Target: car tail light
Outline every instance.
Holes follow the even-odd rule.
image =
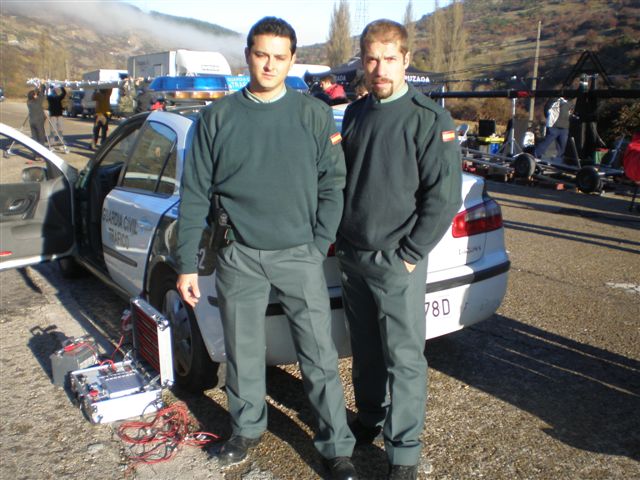
[[[487,199],[481,204],[459,213],[454,218],[452,224],[452,234],[454,238],[459,238],[488,232],[499,229],[503,226],[501,210],[498,204],[493,199]]]

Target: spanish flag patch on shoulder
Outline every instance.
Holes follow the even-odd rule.
[[[451,130],[449,131],[443,131],[442,134],[442,141],[445,142],[453,141],[455,138],[455,132]]]
[[[330,140],[332,144],[332,145],[336,145],[341,142],[342,138],[341,134],[338,132],[337,132],[330,136]]]

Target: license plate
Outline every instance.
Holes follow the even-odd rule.
[[[432,319],[447,318],[451,315],[452,311],[452,307],[451,303],[447,297],[443,297],[430,300],[425,303],[425,315],[427,319]]]

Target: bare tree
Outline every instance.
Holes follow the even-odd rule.
[[[463,69],[466,63],[465,58],[467,34],[464,28],[464,13],[462,0],[453,0],[449,8],[448,23],[448,33],[445,51],[447,71],[452,72]]]
[[[339,4],[334,6],[330,27],[329,38],[327,44],[327,57],[329,65],[334,67],[347,61],[352,55],[352,44],[350,36],[350,15],[347,0],[340,0]]]
[[[404,18],[403,22],[408,34],[408,48],[410,52],[414,51],[416,35],[416,27],[415,22],[413,16],[413,9],[412,0],[409,0],[406,7]]]
[[[435,0],[435,9],[430,18],[428,24],[428,40],[429,56],[427,59],[427,66],[429,70],[436,72],[441,72],[445,70],[445,50],[444,46],[445,42],[444,36],[446,32],[446,22],[444,10],[440,8],[438,0]]]
[[[426,62],[428,69],[437,72],[452,72],[463,69],[466,63],[465,55],[467,39],[467,34],[464,28],[464,13],[462,0],[453,0],[448,8],[440,8],[438,0],[435,1],[435,10],[429,19],[427,36],[428,40],[429,55]]]

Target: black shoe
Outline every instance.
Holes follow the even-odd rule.
[[[249,448],[257,446],[260,442],[260,438],[249,438],[237,435],[233,435],[222,447],[217,456],[219,464],[222,466],[226,466],[241,462],[246,458]]]
[[[372,444],[376,437],[380,434],[381,430],[381,426],[373,426],[373,427],[364,425],[357,417],[353,422],[349,423],[349,427],[354,435],[356,442],[356,446]]]
[[[417,480],[418,469],[417,465],[410,466],[400,465],[391,465],[389,471],[388,475],[387,480]]]
[[[357,473],[349,457],[336,457],[331,459],[324,459],[324,464],[329,471],[330,471],[332,480],[357,480]]]

